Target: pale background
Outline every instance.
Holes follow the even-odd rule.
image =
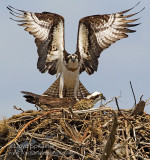
[[[57,13],[61,15],[65,18],[65,42],[66,50],[70,53],[74,53],[76,48],[78,23],[79,19],[85,16],[118,12],[132,7],[139,2],[135,0],[93,0],[17,0],[14,1],[10,0],[2,0],[0,6],[0,37],[1,35],[0,44],[0,105],[1,109],[0,116],[0,120],[4,117],[10,117],[21,112],[13,109],[14,104],[15,105],[25,110],[34,109],[34,105],[27,103],[20,92],[21,90],[30,91],[38,94],[42,94],[54,81],[57,78],[48,74],[49,73],[41,74],[36,68],[37,58],[36,48],[33,37],[23,30],[23,27],[18,26],[17,23],[9,19],[10,15],[6,7],[6,6],[10,5],[16,8],[36,12],[47,11]],[[131,80],[137,100],[137,102],[142,94],[144,101],[150,97],[150,0],[142,0],[140,4],[133,10],[130,12],[133,13],[139,11],[144,7],[147,7],[143,12],[135,16],[135,18],[141,17],[140,18],[141,25],[136,27],[137,32],[129,35],[129,38],[119,41],[103,52],[99,60],[100,64],[98,70],[94,75],[90,76],[84,73],[80,77],[81,81],[90,92],[97,91],[101,91],[107,99],[120,95],[120,91],[122,96],[119,100],[119,104],[120,108],[133,108],[134,101],[129,82]],[[146,111],[150,113],[150,105],[146,105]],[[116,108],[115,102],[111,104],[111,106]]]

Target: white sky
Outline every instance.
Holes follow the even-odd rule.
[[[46,0],[42,1],[36,0],[14,0],[16,1],[9,0],[1,1],[0,18],[1,21],[0,26],[1,44],[0,51],[0,108],[1,106],[0,118],[5,117],[9,117],[20,112],[13,109],[14,104],[15,105],[25,110],[30,109],[34,109],[34,106],[26,102],[20,91],[30,91],[34,93],[41,94],[55,81],[56,77],[48,74],[49,73],[42,74],[36,69],[37,57],[36,48],[33,37],[23,30],[24,28],[17,25],[17,22],[12,21],[8,18],[11,16],[6,8],[6,6],[10,5],[18,9],[35,12],[39,12],[46,11],[56,13],[62,15],[65,19],[65,44],[66,50],[70,53],[74,53],[76,48],[78,24],[80,18],[91,15],[100,14],[112,13],[128,9],[134,6],[139,1],[123,0],[125,1],[117,0],[105,0],[60,0]],[[131,80],[133,86],[137,101],[138,102],[141,95],[145,95],[143,97],[144,101],[150,97],[150,17],[150,0],[142,0],[140,4],[133,10],[130,12],[133,13],[139,11],[144,7],[146,7],[146,9],[134,18],[141,18],[139,21],[141,25],[136,27],[137,32],[129,35],[129,37],[116,43],[102,53],[99,59],[99,65],[98,72],[91,76],[89,76],[85,73],[80,76],[80,79],[85,86],[90,92],[99,91],[103,93],[107,100],[115,96],[119,96],[121,91],[122,96],[119,100],[119,104],[120,108],[133,108],[134,101],[129,82]],[[150,105],[146,106],[146,111],[150,113]],[[110,105],[116,108],[114,102]]]

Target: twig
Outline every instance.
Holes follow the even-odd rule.
[[[14,109],[19,110],[23,112],[25,111],[21,108],[17,108],[19,107],[14,106]]]
[[[133,160],[136,160],[134,152],[133,151],[131,146],[130,149],[130,150]]]
[[[15,148],[15,151],[16,155],[19,160],[23,160],[19,155],[16,150]]]
[[[21,147],[18,143],[19,142],[15,142],[15,143],[18,147],[23,154],[23,151]]]
[[[150,102],[150,96],[149,99],[146,100],[146,105],[149,105],[150,104],[149,100]]]
[[[21,135],[24,130],[32,123],[36,121],[46,115],[50,113],[56,112],[60,112],[60,110],[51,110],[53,111],[49,111],[43,114],[28,122],[21,130],[17,135],[15,138],[8,142],[5,146],[0,149],[0,153],[1,155],[4,151],[6,147],[7,147],[18,139]]]
[[[81,141],[83,144],[86,139],[87,135],[89,132],[89,127],[87,128],[86,129],[83,136],[81,137]]]
[[[136,99],[132,85],[131,81],[130,80],[130,84],[133,95],[135,103],[134,106],[136,106]]]
[[[101,107],[99,108],[93,108],[85,110],[77,110],[72,112],[75,114],[80,114],[87,113],[91,113],[101,111],[105,111],[110,110],[110,111],[114,110],[110,107]]]
[[[125,117],[126,120],[126,118],[122,113],[119,107],[117,98],[115,96],[116,107],[117,105],[118,110],[123,117]]]
[[[103,106],[105,106],[115,100],[115,97],[113,97],[113,98],[109,100],[109,101],[102,105]],[[117,99],[118,99],[122,96],[118,96]]]
[[[70,124],[68,124],[64,121],[61,119],[60,118],[60,123],[66,134],[70,137],[77,143],[81,143],[81,139],[80,141],[81,137],[80,133],[79,133],[72,127],[68,125]]]
[[[72,106],[69,106],[69,110],[71,114],[72,118],[74,118],[75,116],[79,116],[77,115],[76,115],[73,113]]]
[[[119,107],[118,102],[116,96],[115,99],[116,105],[118,109],[118,110],[123,117],[132,125],[130,121],[124,116]]]
[[[8,158],[8,156],[10,152],[10,148],[7,148],[7,150],[3,159],[3,160],[7,160]]]
[[[140,97],[140,101],[138,102],[141,102],[143,97],[143,95]]]
[[[115,137],[116,131],[118,124],[117,115],[115,111],[113,109],[112,112],[114,116],[113,125],[108,139],[104,149],[101,157],[100,160],[108,160],[108,159],[110,156],[112,152],[113,145],[115,141]]]
[[[126,120],[129,122],[132,128],[133,134],[135,140],[136,142],[136,137],[135,130],[133,124],[125,117],[127,116],[124,116],[119,107],[118,102],[116,97],[115,96],[116,105],[118,109],[118,110],[120,113],[125,119]]]
[[[36,103],[35,106],[38,111],[39,109],[39,107]]]
[[[129,150],[128,142],[126,140],[127,143],[125,144],[126,158],[128,160],[130,160],[129,156],[129,152],[128,148]],[[126,139],[128,139],[128,133],[127,126],[128,128],[127,124],[127,121],[125,119],[125,130],[127,137]],[[125,138],[125,137],[124,136],[124,138]]]
[[[28,143],[28,146],[26,151],[25,154],[24,160],[27,160],[27,158],[29,147],[31,143],[32,137],[31,137]]]
[[[49,140],[42,143],[47,143],[53,146],[63,150],[69,151],[74,154],[76,154],[82,157],[83,157],[85,156],[71,149],[73,147],[70,145],[68,145],[64,143],[56,141],[49,139]]]

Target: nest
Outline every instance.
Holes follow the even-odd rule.
[[[11,118],[0,121],[0,159],[10,159],[8,160],[18,159],[22,160],[27,159],[37,160],[62,159],[67,159],[71,160],[76,159],[95,160],[99,159],[104,160],[108,159],[112,160],[117,159],[132,160],[143,160],[150,159],[150,115],[136,109],[145,106],[145,102],[141,101],[133,110],[121,110],[119,109],[114,111],[111,107],[106,107],[107,105],[100,106],[99,108],[85,109],[79,110],[75,106],[71,108],[52,108],[48,110],[36,110],[24,111],[20,114],[12,116]]]

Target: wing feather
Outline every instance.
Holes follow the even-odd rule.
[[[18,18],[20,18],[23,20],[14,20],[21,23],[18,25],[25,27],[25,30],[35,37],[35,42],[37,47],[37,51],[39,56],[37,66],[39,70],[43,73],[47,71],[48,69],[50,74],[56,74],[58,68],[61,65],[64,51],[64,19],[62,16],[52,13],[46,12],[38,13],[34,13],[16,9],[11,6],[7,7],[12,15]]]
[[[124,13],[126,13],[133,9],[135,6],[133,8],[120,12],[111,14],[99,15],[90,16],[82,18],[79,22],[78,33],[77,50],[76,54],[78,54],[81,58],[81,67],[80,72],[81,74],[84,70],[85,71],[89,74],[93,74],[95,70],[96,71],[97,71],[98,63],[98,58],[99,58],[102,51],[107,48],[112,44],[121,39],[124,38],[128,37],[128,33],[132,33],[136,31],[129,28],[134,27],[140,24],[141,23],[133,24],[129,24],[138,20],[138,18],[129,20],[127,18],[131,17],[141,12],[144,8],[139,12],[132,14],[128,15],[124,15]]]

